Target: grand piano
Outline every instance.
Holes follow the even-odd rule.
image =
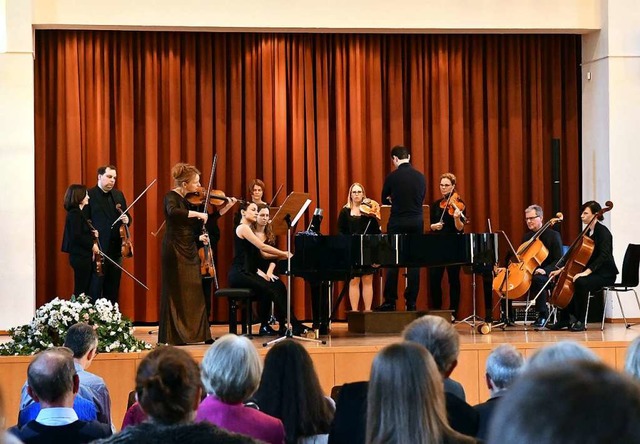
[[[453,265],[466,265],[479,268],[496,263],[498,255],[498,233],[422,234],[336,235],[307,235],[303,232],[296,235],[294,255],[291,260],[291,275],[304,278],[312,284],[314,311],[314,322],[320,325],[321,334],[328,320],[325,315],[317,314],[328,311],[322,309],[319,285],[323,282],[348,280],[351,272],[359,267],[377,265],[381,267],[427,267]]]

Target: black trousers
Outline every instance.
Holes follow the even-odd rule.
[[[424,229],[422,219],[408,221],[402,221],[390,220],[388,227],[388,234],[422,234]],[[404,293],[405,301],[407,305],[415,305],[420,285],[420,268],[408,268],[407,273],[407,286]],[[397,292],[398,284],[398,276],[399,270],[396,268],[389,268],[387,271],[383,295],[386,302],[394,304],[398,298]]]
[[[100,298],[105,298],[115,304],[119,299],[119,290],[122,273],[120,269],[107,259],[105,259],[103,269],[104,276],[99,276],[94,272],[91,277],[91,287],[90,291],[92,302]],[[105,253],[120,266],[122,266],[122,257],[120,251],[120,246],[111,248]]]
[[[69,255],[69,261],[71,266],[74,271],[74,292],[73,294],[77,296],[83,293],[88,296],[90,295],[90,285],[93,267],[92,257],[87,257],[75,255]]]
[[[450,310],[453,310],[456,317],[459,306],[461,289],[460,280],[460,265],[452,265],[454,266],[438,267],[433,267],[429,269],[430,283],[430,308],[437,309],[442,309],[442,289],[441,282],[446,269],[450,290]]]
[[[560,319],[565,320],[571,320],[572,315],[577,321],[584,322],[585,317],[588,294],[599,291],[602,287],[612,285],[615,281],[615,275],[611,276],[604,276],[594,273],[590,274],[592,275],[580,278],[574,282],[574,294],[571,300],[565,309],[561,313]]]

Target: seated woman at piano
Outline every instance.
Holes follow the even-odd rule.
[[[462,233],[464,229],[463,212],[464,204],[455,190],[456,176],[451,173],[445,173],[440,176],[439,188],[443,198],[433,202],[430,212],[431,229],[433,233]],[[456,318],[460,299],[460,264],[443,267],[433,267],[429,268],[430,284],[430,309],[442,309],[442,291],[441,282],[446,268],[450,291],[450,310],[454,310],[453,314]]]
[[[344,235],[365,234],[381,234],[379,223],[373,214],[367,214],[371,207],[367,205],[368,201],[365,194],[365,189],[361,184],[356,182],[350,185],[348,199],[346,204],[341,210],[338,219],[338,229],[339,233]],[[373,295],[373,276],[375,269],[371,267],[366,267],[358,270],[353,273],[349,284],[349,300],[353,311],[358,311],[360,295],[360,284],[362,284],[362,296],[365,311],[371,311]]]
[[[284,284],[279,280],[272,280],[267,276],[261,276],[258,272],[258,267],[262,253],[281,259],[286,259],[290,253],[276,248],[261,240],[253,231],[251,226],[257,222],[258,210],[257,204],[244,202],[240,208],[241,220],[235,231],[234,242],[234,256],[228,277],[230,286],[234,288],[250,288],[258,296],[274,303],[276,317],[280,324],[281,333],[285,332],[285,322],[287,290]],[[260,335],[275,335],[279,334],[269,326],[269,315],[268,304],[259,303],[259,316],[261,324],[259,332]],[[298,335],[305,333],[305,327],[292,314],[291,319],[293,334]]]

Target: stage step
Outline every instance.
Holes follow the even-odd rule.
[[[380,333],[389,334],[397,334],[401,333],[404,327],[419,317],[427,314],[441,317],[450,322],[453,310],[432,310],[430,311],[413,311],[367,312],[351,311],[347,313],[348,327],[348,331],[352,333],[369,334],[376,334]]]

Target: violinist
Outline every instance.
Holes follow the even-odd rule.
[[[123,211],[128,207],[123,193],[115,187],[117,172],[114,164],[98,167],[97,174],[98,181],[96,186],[87,191],[90,198],[90,204],[85,207],[83,211],[88,220],[92,220],[93,224],[100,234],[99,242],[105,254],[119,265],[122,266],[122,243],[119,229],[122,224],[131,225],[130,216],[126,214],[112,227],[113,222],[120,216],[118,204]],[[91,296],[93,300],[104,297],[114,303],[118,302],[120,282],[122,271],[108,260],[104,263],[103,276],[93,273],[91,279]]]
[[[86,186],[78,184],[71,184],[65,193],[63,206],[67,212],[61,250],[69,254],[69,262],[74,271],[74,295],[90,295],[90,284],[93,266],[93,261],[99,254],[99,249],[96,240],[99,234],[97,231],[92,230],[82,210],[90,202]]]
[[[608,228],[600,222],[605,218],[601,215],[594,218],[595,214],[603,209],[597,201],[588,201],[581,206],[581,219],[584,225],[588,225],[585,235],[593,241],[593,250],[584,270],[573,276],[574,294],[566,308],[562,310],[558,322],[546,327],[552,330],[560,330],[568,327],[571,331],[585,331],[584,323],[588,294],[599,290],[614,283],[618,272],[613,255],[613,237]],[[550,273],[550,278],[556,278],[564,272],[564,267]]]
[[[456,176],[451,173],[445,173],[440,176],[439,189],[443,197],[433,203],[430,210],[431,229],[433,233],[462,233],[464,229],[463,215],[464,203],[455,190]],[[436,309],[442,309],[442,293],[441,282],[446,268],[450,290],[450,309],[454,311],[453,317],[457,317],[460,298],[460,265],[455,265],[443,267],[433,267],[429,269],[430,281],[430,307]]]
[[[365,207],[362,202],[367,202],[364,188],[361,184],[356,182],[350,186],[347,202],[340,212],[338,218],[338,229],[339,233],[344,235],[365,234],[380,234],[381,232],[379,224],[375,216],[369,215],[360,209]],[[373,276],[375,269],[371,267],[364,267],[352,273],[349,285],[349,298],[352,310],[357,312],[360,296],[360,283],[362,283],[362,297],[364,305],[364,311],[371,311],[373,296]]]
[[[391,210],[387,230],[389,234],[423,234],[423,214],[422,206],[426,192],[426,181],[424,175],[410,165],[410,154],[408,148],[398,145],[391,149],[392,162],[397,169],[387,176],[383,185],[381,204],[391,203]],[[396,310],[398,275],[398,268],[389,268],[387,274],[384,290],[384,303],[377,307],[376,311],[392,311]],[[420,269],[413,267],[408,269],[407,276],[407,286],[405,290],[406,311],[415,311],[420,281]]]
[[[164,196],[164,211],[166,223],[166,231],[163,239],[161,256],[162,276],[159,331],[158,342],[176,345],[211,341],[211,337],[202,290],[200,263],[196,241],[208,242],[207,234],[197,234],[194,225],[199,225],[199,221],[206,223],[208,219],[208,213],[191,210],[186,197],[188,193],[196,192],[200,187],[200,172],[195,166],[184,163],[178,163],[171,169],[175,187]]]

